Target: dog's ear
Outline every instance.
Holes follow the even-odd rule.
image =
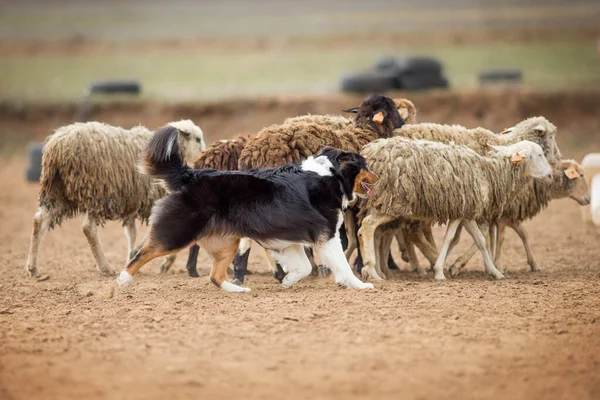
[[[342,112],[349,113],[358,113],[358,111],[359,107],[352,107],[354,108],[344,109],[343,108]]]

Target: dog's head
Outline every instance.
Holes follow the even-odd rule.
[[[353,199],[357,197],[367,198],[371,193],[371,186],[377,181],[377,175],[370,171],[364,157],[357,153],[343,151],[337,148],[321,146],[318,157],[323,156],[327,157],[341,178],[343,187],[349,199]]]

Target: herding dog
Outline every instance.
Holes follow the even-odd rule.
[[[187,166],[179,156],[178,129],[166,126],[156,131],[143,153],[142,168],[145,173],[165,182],[171,193],[155,204],[150,221],[150,231],[141,248],[128,263],[116,281],[120,287],[128,285],[141,267],[156,257],[177,252],[197,241],[215,258],[209,278],[217,286],[229,292],[246,292],[251,290],[226,281],[227,269],[236,254],[240,237],[249,237],[270,251],[275,260],[280,263],[287,274],[282,282],[284,287],[291,286],[311,273],[311,265],[304,251],[304,246],[313,246],[323,261],[333,272],[336,283],[351,288],[373,288],[373,284],[361,282],[353,273],[343,253],[338,231],[343,221],[342,210],[357,197],[366,197],[370,192],[369,186],[378,179],[367,167],[365,159],[358,154],[327,147],[322,148],[321,153],[304,161],[299,165],[291,164],[276,168],[247,171],[219,171],[211,169],[196,170]]]

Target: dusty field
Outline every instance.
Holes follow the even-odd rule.
[[[600,231],[580,225],[578,205],[570,200],[556,201],[536,219],[527,224],[534,252],[545,272],[531,275],[516,235],[508,234],[504,259],[508,277],[503,283],[485,279],[478,260],[471,261],[468,272],[441,284],[402,270],[392,281],[376,284],[377,290],[362,292],[339,289],[329,280],[310,278],[289,290],[284,290],[268,275],[259,251],[252,256],[251,269],[257,273],[247,278],[251,293],[234,295],[221,292],[208,282],[209,258],[200,254],[201,279],[191,279],[183,272],[184,256],[180,257],[170,274],[158,274],[158,261],[144,268],[131,287],[111,299],[107,298],[111,280],[98,276],[77,219],[48,234],[42,247],[40,267],[51,279],[40,283],[25,277],[24,269],[38,186],[24,182],[25,157],[18,155],[0,160],[0,271],[0,399],[135,398],[371,398],[592,399],[600,398]],[[421,119],[471,124],[480,123],[499,130],[524,115],[547,114],[559,127],[559,145],[565,156],[578,158],[600,146],[597,97],[491,95],[473,97],[416,96]],[[163,119],[189,112],[213,139],[254,129],[299,111],[333,112],[349,98],[318,102],[266,103],[260,106],[234,107],[219,115],[213,107],[164,109],[162,114],[143,108],[128,115],[98,110],[99,119],[126,122]],[[8,112],[4,107],[1,129],[19,131],[30,139],[67,120],[69,110]],[[107,256],[117,270],[125,261],[125,239],[119,224],[111,223],[100,233]]]

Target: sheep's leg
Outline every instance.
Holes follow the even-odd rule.
[[[353,252],[357,249],[358,245],[356,224],[356,220],[354,215],[351,210],[346,210],[344,213],[344,225],[346,229],[346,233],[348,238],[348,243],[344,253],[347,259],[351,259],[350,258]]]
[[[502,272],[503,270],[501,266],[501,259],[502,249],[504,242],[504,237],[506,228],[506,224],[502,223],[501,222],[498,228],[498,235],[496,253],[494,263],[498,269]]]
[[[535,260],[528,241],[528,235],[525,229],[522,224],[518,223],[516,224],[511,224],[511,228],[513,228],[517,234],[518,234],[522,241],[526,252],[527,258],[527,262],[530,267],[531,272],[541,272],[542,270]]]
[[[421,231],[420,231],[415,234],[410,236],[414,239],[414,243],[416,246],[427,259],[430,263],[430,267],[434,265],[437,259],[439,254],[436,247],[433,245],[431,243]]]
[[[197,261],[200,248],[198,244],[193,244],[195,245],[190,246],[189,250],[188,259],[186,263],[186,270],[188,271],[188,275],[191,277],[199,277],[199,275],[197,271]]]
[[[473,238],[478,247],[482,254],[486,271],[486,273],[490,274],[496,279],[505,279],[504,275],[499,271],[495,267],[491,258],[488,252],[484,235],[480,230],[476,222],[470,220],[466,220],[462,222],[468,232]]]
[[[379,258],[380,268],[382,272],[387,278],[391,278],[391,272],[389,267],[389,263],[390,249],[391,243],[394,237],[395,230],[390,229],[382,233],[380,239]]]
[[[161,273],[167,273],[174,262],[177,256],[177,253],[173,253],[175,254],[171,254],[165,257],[165,259],[162,265],[161,266]]]
[[[490,247],[490,255],[494,260],[496,257],[497,245],[497,241],[498,227],[496,223],[492,223],[489,227]]]
[[[131,259],[135,255],[136,251],[136,245],[135,245],[137,234],[135,217],[127,217],[123,222],[123,226],[126,238],[127,238],[128,246],[127,260]]]
[[[459,220],[454,220],[449,222],[447,228],[439,255],[434,266],[435,278],[437,280],[446,280],[443,270],[446,258],[449,253],[450,247],[453,240],[455,236],[457,230],[462,221]]]
[[[420,266],[415,249],[414,242],[410,239],[408,234],[405,234],[405,244],[411,270],[417,272],[418,275],[422,276],[426,275],[426,271]]]
[[[409,257],[408,255],[404,237],[403,234],[402,229],[398,229],[400,230],[397,230],[395,236],[398,246],[399,251],[401,252],[401,256],[402,260],[408,263],[409,261]]]
[[[382,264],[381,255],[381,245],[383,233],[381,227],[376,229],[374,238],[375,246],[375,268],[376,274],[380,276],[383,280],[388,279],[381,268]]]
[[[375,287],[371,284],[362,282],[354,275],[350,266],[345,256],[339,239],[336,234],[336,236],[324,243],[321,243],[315,246],[315,250],[319,255],[322,261],[327,265],[334,275],[335,281],[338,284],[350,288],[367,289]],[[370,251],[374,251],[373,247]]]
[[[234,268],[234,276],[233,283],[239,285],[243,284],[244,280],[247,270],[248,262],[252,241],[248,238],[242,238],[239,242],[239,246],[238,250],[235,255],[233,262]]]
[[[98,236],[97,227],[97,223],[86,213],[84,218],[83,227],[83,231],[86,237],[95,260],[97,269],[102,275],[109,276],[113,276],[116,274],[105,256]]]
[[[293,244],[280,251],[271,251],[271,254],[274,260],[281,265],[286,274],[282,281],[282,285],[287,289],[311,274],[312,270],[312,266],[307,256],[303,246],[299,244]]]
[[[38,266],[38,260],[41,243],[45,233],[49,230],[51,214],[44,208],[40,207],[34,216],[33,221],[33,228],[30,246],[29,253],[25,269],[28,274],[32,277],[40,277],[40,274]]]
[[[476,252],[478,248],[474,242],[473,245],[463,254],[452,264],[449,270],[451,277],[455,277],[459,274],[460,270],[464,267],[473,256]]]
[[[371,278],[375,280],[383,280],[376,272],[376,258],[375,233],[378,227],[383,224],[392,221],[393,217],[385,215],[369,215],[364,218],[358,233],[359,242],[364,266],[361,272],[363,279]]]
[[[462,221],[461,221],[451,242],[449,247],[448,254],[453,250],[455,246],[459,243],[462,231],[463,225]]]
[[[432,231],[432,224],[430,223],[424,223],[423,226],[423,232],[425,237],[429,243],[433,248],[437,248],[437,247]]]

